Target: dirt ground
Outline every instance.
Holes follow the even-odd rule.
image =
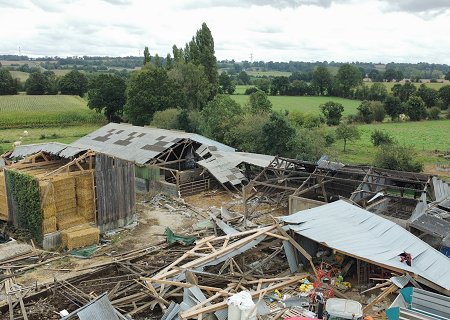
[[[155,205],[151,203],[151,196],[138,195],[136,204],[137,218],[137,225],[133,228],[129,230],[125,229],[109,233],[107,238],[111,242],[98,250],[92,258],[88,259],[83,259],[67,256],[27,272],[22,275],[16,277],[16,282],[23,286],[30,286],[36,284],[51,283],[55,277],[62,280],[78,275],[85,272],[90,272],[87,268],[112,261],[115,255],[136,249],[148,247],[165,241],[164,231],[166,227],[170,227],[175,233],[184,234],[192,234],[192,225],[200,219],[196,216],[192,214],[189,216],[185,214],[183,208],[172,211],[166,208]],[[163,203],[166,201],[159,201]]]

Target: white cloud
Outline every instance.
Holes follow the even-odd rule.
[[[264,1],[184,0],[161,1],[129,0],[62,0],[58,1],[42,0],[0,0],[0,20],[3,26],[0,30],[0,54],[16,54],[20,45],[23,53],[31,56],[106,55],[113,56],[136,55],[148,45],[152,54],[157,53],[164,56],[171,51],[172,45],[184,46],[205,21],[214,35],[217,59],[249,60],[252,53],[255,60],[276,61],[302,60],[307,61],[325,60],[330,61],[414,62],[423,61],[450,64],[450,44],[447,40],[450,29],[448,22],[450,15],[445,1],[435,0],[428,2],[412,0],[399,1],[394,5],[386,0],[357,1],[347,0],[294,0]]]

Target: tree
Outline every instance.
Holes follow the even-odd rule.
[[[387,114],[391,117],[392,121],[397,120],[399,120],[399,115],[403,113],[404,112],[400,98],[396,97],[392,95],[388,95],[384,101],[384,107],[386,111]]]
[[[150,123],[155,112],[178,106],[178,98],[174,83],[169,79],[166,71],[161,68],[157,68],[149,64],[138,72],[132,72],[126,92],[126,103],[124,109],[124,113],[132,124],[137,125],[145,125]]]
[[[396,84],[391,88],[393,95],[399,97],[402,102],[406,102],[412,95],[416,93],[416,88],[414,84],[410,83],[405,83],[404,85],[398,84]]]
[[[299,159],[306,161],[317,161],[324,153],[326,149],[326,138],[323,132],[316,128],[314,129],[298,128],[295,135],[289,140],[287,144],[289,151],[288,157]]]
[[[158,128],[171,130],[172,129],[176,129],[176,130],[180,129],[179,119],[180,113],[181,113],[179,109],[175,108],[171,108],[164,110],[155,112],[153,119],[150,124],[150,125]]]
[[[323,95],[328,94],[330,87],[332,84],[332,78],[330,73],[327,67],[325,66],[320,65],[315,69],[313,74],[312,85],[318,88],[319,95]]]
[[[433,120],[439,120],[440,116],[441,109],[437,107],[430,107],[428,111],[428,119]]]
[[[383,80],[383,76],[377,69],[373,69],[369,72],[368,76],[371,80],[373,82],[382,82]]]
[[[191,62],[187,63],[181,62],[177,62],[167,73],[168,78],[172,81],[179,97],[180,106],[182,109],[195,110],[201,110],[206,106],[210,92],[207,77],[205,73],[203,65],[195,65]]]
[[[170,54],[168,53],[166,57],[165,66],[167,70],[170,70],[173,66],[173,60]]]
[[[16,84],[10,72],[7,70],[0,67],[0,95],[13,95],[17,94],[17,89]]]
[[[342,65],[339,69],[336,77],[340,85],[342,93],[344,97],[351,97],[351,90],[356,87],[362,83],[362,79],[360,71],[355,67],[347,63]]]
[[[263,132],[263,145],[265,154],[276,155],[287,155],[289,152],[289,148],[288,144],[290,140],[291,140],[295,133],[295,129],[290,126],[288,121],[281,115],[277,113],[271,113],[268,121],[264,125],[262,130]]]
[[[425,84],[421,84],[417,92],[417,95],[422,98],[422,99],[425,103],[428,109],[436,105],[437,100],[439,97],[438,91],[434,89],[430,88],[428,88]]]
[[[444,79],[446,80],[450,80],[450,72],[449,70],[446,74]]]
[[[405,114],[413,121],[419,121],[426,118],[427,116],[427,112],[426,107],[424,102],[420,97],[416,96],[411,96],[406,103],[405,108]]]
[[[98,112],[104,114],[108,121],[120,121],[123,113],[123,108],[125,104],[125,95],[126,87],[125,80],[116,75],[108,74],[101,74],[94,78],[87,93],[88,99],[88,106],[90,109],[94,109]]]
[[[26,93],[29,95],[43,95],[46,93],[48,86],[48,80],[46,76],[40,72],[36,72],[32,72],[29,76],[25,83]]]
[[[246,85],[250,84],[250,76],[244,71],[240,71],[238,75],[238,80],[239,84]]]
[[[374,121],[381,122],[383,122],[386,116],[386,111],[382,102],[378,101],[371,101],[371,107],[373,115]]]
[[[287,95],[289,88],[289,80],[288,78],[284,76],[279,76],[281,77],[274,77],[270,89],[270,94],[273,95],[278,95],[276,94],[283,95]]]
[[[158,54],[155,54],[154,61],[155,68],[156,67],[162,67],[162,64],[161,59]]]
[[[416,154],[411,147],[403,146],[396,144],[383,144],[376,154],[374,160],[374,166],[387,169],[394,170],[403,171],[418,172],[422,171],[423,167],[423,163],[420,162]]]
[[[242,112],[242,109],[240,105],[227,95],[221,95],[219,94],[211,101],[207,105],[201,112],[203,121],[201,129],[202,133],[210,138],[224,143],[225,134],[239,122],[239,117]]]
[[[361,102],[361,104],[357,107],[358,113],[358,118],[362,120],[362,121],[366,123],[370,123],[373,122],[374,118],[373,114],[373,110],[372,110],[370,101],[365,100]]]
[[[272,108],[272,104],[268,97],[266,93],[260,90],[259,90],[249,95],[249,102],[248,104],[250,108],[251,113],[253,114],[266,113],[270,112]]]
[[[387,69],[384,74],[384,79],[388,82],[390,82],[397,78],[397,71],[393,69]]]
[[[218,88],[218,73],[217,60],[215,56],[214,41],[211,32],[206,23],[203,23],[201,29],[198,30],[189,44],[186,44],[185,55],[187,62],[192,62],[197,65],[200,64],[204,67],[207,78],[210,85],[209,88],[210,90],[209,101],[217,94]]]
[[[347,141],[352,141],[360,139],[360,133],[357,127],[353,125],[349,125],[345,123],[341,123],[336,129],[336,138],[339,140],[343,140],[344,142],[344,152],[346,151],[346,147]]]
[[[387,90],[384,84],[380,83],[373,83],[370,87],[369,92],[368,99],[376,101],[384,101],[388,94]]]
[[[374,146],[378,147],[378,146],[386,144],[392,144],[395,142],[393,137],[390,135],[389,134],[377,129],[375,129],[371,134],[370,138]]]
[[[269,117],[268,114],[253,114],[247,113],[240,117],[236,125],[230,128],[230,131],[226,132],[225,137],[225,142],[230,145],[234,146],[236,148],[240,151],[258,153],[264,153],[264,142],[263,127],[268,120]]]
[[[77,70],[72,70],[67,74],[62,77],[59,82],[59,86],[61,94],[76,95],[83,97],[87,91],[88,87],[88,80],[85,74],[82,73]]]
[[[219,91],[220,93],[224,93],[233,94],[235,90],[236,87],[231,78],[226,72],[222,72],[219,77],[219,87],[220,85]]]
[[[47,81],[46,94],[53,95],[59,94],[58,93],[58,82],[55,73],[52,71],[46,71],[42,74],[46,77]]]
[[[268,94],[270,89],[271,83],[269,79],[266,78],[262,78],[255,81],[256,86],[258,89],[263,91]]]
[[[338,125],[342,116],[342,112],[344,111],[344,108],[342,104],[336,102],[330,101],[324,104],[320,105],[320,109],[326,120],[327,125],[331,126],[334,125]]]
[[[148,47],[146,46],[144,50],[144,60],[143,64],[144,66],[149,63],[151,62],[151,58]]]
[[[446,107],[450,109],[450,85],[445,85],[439,89],[439,96],[443,103],[445,110],[445,106]]]

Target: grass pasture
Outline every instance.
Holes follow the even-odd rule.
[[[23,83],[28,79],[29,75],[30,74],[25,72],[19,71],[10,71],[12,77],[15,79],[17,78],[18,79]]]
[[[40,96],[20,95],[15,95],[11,96],[0,96],[0,129],[17,128],[46,127],[81,124],[92,123],[90,124],[104,123],[104,116],[89,109],[85,100],[77,96],[59,95],[44,95]]]
[[[324,103],[331,101],[341,103],[344,107],[343,115],[354,114],[357,112],[357,108],[360,104],[361,101],[357,100],[353,100],[336,97],[298,96],[269,96],[269,100],[272,102],[274,110],[299,111],[305,113],[319,114],[320,112],[319,106]],[[248,102],[249,96],[247,95],[231,95],[230,97],[243,106]]]
[[[365,163],[371,164],[378,148],[373,146],[370,137],[371,133],[376,129],[388,133],[397,140],[399,144],[413,147],[418,153],[419,158],[426,164],[446,163],[450,165],[450,160],[446,160],[437,156],[436,151],[443,151],[450,150],[450,134],[444,134],[450,132],[450,119],[443,120],[411,122],[388,122],[372,124],[364,124],[358,125],[361,135],[361,139],[347,144],[347,151],[343,152],[343,141],[336,141],[333,147],[334,151],[338,154],[339,161],[346,163],[354,163],[358,164]]]
[[[450,85],[450,82],[448,81],[444,81],[443,83],[439,82],[437,83],[433,83],[429,82],[425,83],[426,87],[438,90],[442,87],[446,85]],[[391,92],[392,94],[392,87],[398,82],[381,82],[386,88],[390,94]],[[422,83],[413,83],[417,90],[419,88]],[[370,82],[365,82],[366,85],[370,86],[374,83]],[[405,83],[400,82],[400,84],[402,84],[403,85]]]
[[[0,154],[12,149],[12,144],[21,138],[22,144],[30,144],[54,141],[65,143],[70,143],[94,131],[103,125],[101,124],[86,124],[84,125],[64,126],[60,126],[40,128],[19,128],[4,130],[0,130]],[[24,130],[28,131],[28,135],[24,136]]]
[[[258,71],[246,70],[246,73],[251,77],[273,77],[284,76],[288,77],[292,74],[291,72],[277,71],[274,70],[270,71]]]

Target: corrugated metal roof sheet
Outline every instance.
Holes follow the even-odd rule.
[[[76,155],[81,152],[85,151],[88,149],[75,147],[69,145],[57,142],[49,142],[47,143],[34,144],[22,145],[18,146],[15,148],[9,158],[22,158],[42,151],[52,155],[57,155],[63,158],[68,158]]]
[[[135,126],[125,124],[109,123],[103,127],[85,136],[70,145],[88,149],[140,164],[146,163],[171,147],[175,144],[183,139],[190,139],[199,143],[214,147],[218,150],[233,152],[235,149],[205,137],[195,134],[172,130]]]
[[[302,211],[289,216],[279,218],[289,224],[290,229],[301,235],[320,243],[324,243],[331,248],[380,264],[414,273],[432,282],[445,289],[450,291],[450,273],[442,270],[450,270],[450,259],[423,241],[393,222],[341,200],[318,207]],[[401,262],[398,255],[405,251],[412,255],[412,266]]]
[[[222,183],[230,182],[231,184],[236,185],[240,184],[243,180],[247,180],[244,176],[237,167],[240,163],[247,163],[262,167],[267,167],[274,158],[275,157],[266,155],[249,153],[237,152],[229,153],[231,152],[209,151],[212,156],[204,160],[199,161],[198,164],[208,170],[216,179]],[[197,153],[201,152],[203,155],[207,153],[202,147],[197,150]]]
[[[89,305],[77,313],[78,317],[82,320],[104,320],[108,319],[115,320],[119,320],[119,318],[111,303],[106,295],[105,295],[93,303]]]

